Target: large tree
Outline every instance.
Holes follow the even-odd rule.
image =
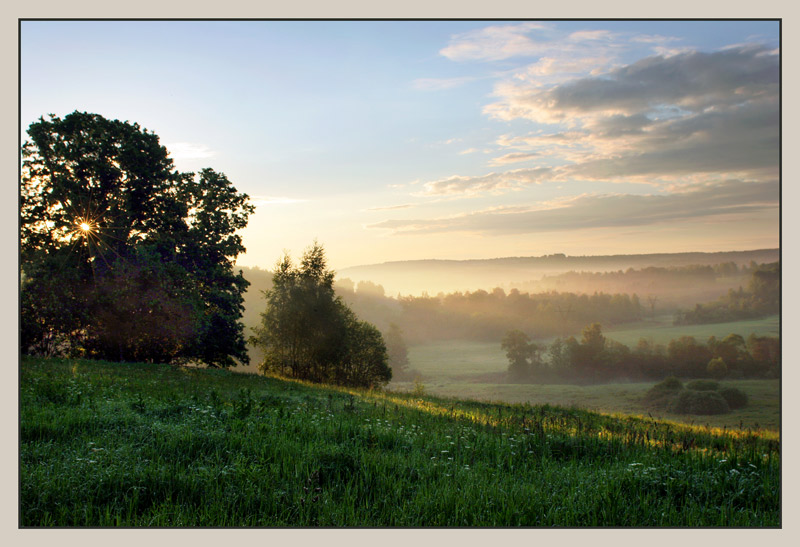
[[[22,350],[52,353],[69,352],[110,359],[166,361],[179,358],[199,361],[214,366],[228,366],[248,360],[240,318],[246,281],[233,267],[236,256],[245,251],[238,233],[254,210],[246,194],[239,194],[225,175],[206,168],[198,174],[178,172],[157,135],[131,123],[108,119],[96,114],[75,112],[62,118],[51,115],[32,124],[28,131],[30,138],[22,147],[22,176],[20,192],[20,251],[22,262]]]
[[[335,292],[333,286],[334,271],[328,270],[323,247],[315,242],[304,254],[299,266],[295,266],[287,253],[275,266],[272,289],[265,291],[266,305],[260,326],[254,329],[255,336],[251,338],[252,343],[264,350],[264,357],[258,368],[264,372],[274,372],[285,376],[319,382],[327,382],[345,385],[371,387],[383,385],[391,379],[386,347],[380,332],[371,324],[359,320]]]

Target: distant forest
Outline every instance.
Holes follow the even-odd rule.
[[[780,249],[709,253],[699,252],[596,256],[571,256],[557,254],[534,257],[514,257],[474,260],[423,260],[392,262],[346,268],[338,272],[339,279],[348,278],[355,282],[368,281],[381,284],[389,295],[406,294],[433,294],[501,287],[507,291],[515,287],[522,292],[536,293],[551,290],[582,293],[605,292],[637,293],[641,297],[649,293],[659,293],[663,304],[677,308],[716,298],[730,288],[738,288],[739,281],[718,276],[716,284],[684,284],[685,279],[675,279],[672,289],[664,285],[666,279],[654,277],[656,270],[671,270],[675,268],[687,268],[687,274],[696,267],[732,264],[740,268],[746,265],[776,262],[780,260]],[[637,279],[627,276],[621,285],[617,275],[630,271],[646,272]],[[635,287],[627,286],[627,281],[636,281]],[[602,272],[600,277],[590,277],[597,272]]]
[[[712,302],[696,304],[693,309],[677,312],[674,324],[683,325],[725,322],[761,317],[780,312],[780,267],[778,263],[755,266],[751,269],[747,288],[731,289],[724,295]]]
[[[590,293],[599,292],[613,293],[620,292],[639,295],[646,306],[658,309],[660,313],[673,313],[681,308],[692,307],[698,302],[714,300],[731,289],[735,289],[748,284],[752,273],[761,266],[752,260],[749,264],[739,266],[734,261],[711,265],[666,266],[650,266],[638,269],[630,268],[623,270],[601,272],[573,271],[552,275],[545,275],[539,280],[511,285],[522,291],[531,292],[561,291]]]
[[[778,314],[780,298],[779,264],[751,264],[742,266],[730,262],[715,265],[668,267],[647,267],[642,269],[600,273],[568,272],[550,279],[579,280],[584,284],[619,288],[616,292],[596,291],[582,293],[551,290],[534,293],[513,288],[507,291],[501,288],[429,295],[389,297],[381,285],[368,281],[354,282],[347,278],[336,280],[335,290],[358,316],[374,324],[385,334],[393,323],[398,326],[406,341],[411,344],[447,339],[500,340],[508,330],[519,329],[538,339],[564,336],[578,332],[589,323],[600,323],[606,328],[642,320],[658,314],[677,314],[675,319],[683,324],[702,322],[711,317],[724,321]],[[248,327],[258,324],[264,306],[263,291],[271,288],[271,272],[256,268],[243,268],[244,277],[252,284],[245,296],[244,324]],[[688,286],[708,286],[703,299],[691,301],[689,310],[665,305],[671,291]],[[645,289],[639,294],[637,288]]]

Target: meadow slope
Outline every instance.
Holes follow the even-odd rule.
[[[20,525],[24,527],[190,526],[327,527],[350,526],[577,526],[780,527],[780,442],[776,433],[761,431],[723,431],[551,406],[489,404],[414,394],[348,390],[231,372],[156,365],[23,358],[20,367]]]

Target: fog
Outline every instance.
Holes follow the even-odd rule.
[[[383,263],[345,268],[338,272],[338,279],[349,279],[355,282],[368,281],[381,285],[387,295],[431,295],[461,291],[490,290],[497,287],[507,290],[515,288],[529,292],[552,290],[586,293],[597,291],[619,292],[619,282],[609,277],[605,279],[572,276],[558,277],[569,272],[580,273],[607,273],[646,268],[672,268],[684,266],[713,266],[728,263],[744,266],[751,262],[768,263],[779,261],[779,249],[760,250],[712,253],[681,253],[638,255],[585,256],[548,255],[537,257],[514,257],[480,260],[421,260]],[[637,290],[642,297],[646,292],[663,293],[662,297],[677,297],[682,292],[689,294],[689,300],[696,288],[688,284],[660,288],[660,280],[655,275],[651,280],[637,283]],[[722,292],[735,287],[736,279],[718,285]],[[716,288],[709,285],[708,290],[713,292]]]
[[[643,322],[671,325],[678,311],[692,309],[698,304],[715,301],[746,286],[758,264],[778,261],[778,249],[729,253],[693,253],[596,257],[568,257],[563,255],[474,261],[427,261],[401,262],[347,269],[338,273],[335,284],[336,292],[360,318],[373,324],[386,334],[392,324],[397,325],[409,347],[451,342],[457,345],[467,341],[486,345],[482,355],[494,355],[494,369],[507,367],[499,342],[509,330],[519,329],[542,343],[561,337],[574,336],[580,340],[581,329],[592,323],[599,323],[607,330]],[[256,268],[243,268],[244,277],[252,284],[245,295],[244,325],[247,337],[258,324],[265,305],[263,292],[271,287],[271,272]],[[250,347],[251,365],[237,369],[256,372],[260,354]],[[372,275],[373,279],[359,279],[358,275]]]

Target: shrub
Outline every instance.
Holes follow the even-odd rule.
[[[671,376],[666,378],[662,381],[656,384],[645,394],[644,401],[648,405],[656,407],[665,407],[669,406],[675,396],[683,387],[682,383],[677,377]]]
[[[414,381],[414,385],[413,389],[412,394],[417,397],[421,397],[425,395],[425,387],[420,378],[421,377],[415,377]]]
[[[744,392],[736,388],[728,387],[719,390],[720,395],[725,399],[731,409],[738,409],[747,406],[748,402],[748,397]]]
[[[713,391],[702,391],[687,389],[678,393],[670,406],[670,411],[675,413],[682,414],[708,415],[715,414],[723,414],[730,411],[729,405],[719,392]]]
[[[685,387],[688,389],[698,391],[717,391],[719,388],[719,382],[712,380],[694,380],[687,383]]]
[[[674,376],[669,376],[662,381],[655,385],[652,389],[653,390],[667,391],[672,390],[681,390],[683,387],[681,380]]]

